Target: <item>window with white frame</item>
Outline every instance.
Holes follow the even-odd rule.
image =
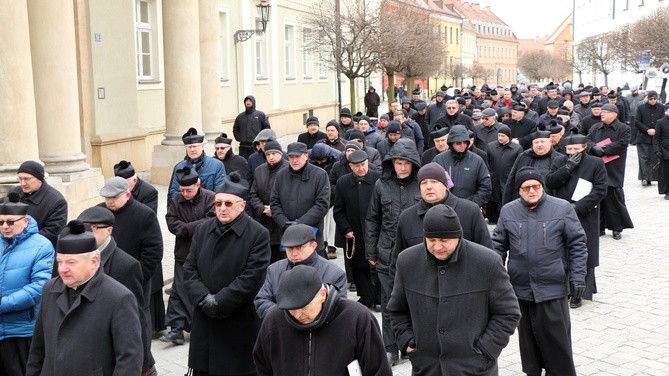
[[[267,79],[266,58],[266,44],[262,34],[256,33],[255,36],[255,56],[256,62],[255,66],[256,70],[256,79]],[[255,29],[262,29],[262,24],[260,20],[256,18]]]
[[[313,74],[312,72],[313,68],[313,62],[312,55],[310,49],[312,34],[311,29],[304,28],[302,31],[302,63],[303,79],[311,79]]]
[[[221,58],[219,66],[219,73],[221,82],[228,82],[230,78],[229,71],[229,48],[228,17],[228,13],[224,11],[219,11],[219,43],[221,54]]]
[[[327,55],[326,55],[328,52],[323,44],[322,43],[319,49],[318,73],[321,80],[327,79],[327,75],[328,71],[326,64],[326,59]]]
[[[294,25],[286,25],[284,32],[284,51],[285,69],[284,71],[286,79],[294,79],[295,77],[294,46],[294,42],[295,38],[294,33]]]
[[[155,0],[136,0],[135,5],[136,53],[137,67],[137,77],[139,81],[152,81],[158,79],[156,65],[157,67],[157,52],[154,46],[158,44],[155,42],[156,34]]]

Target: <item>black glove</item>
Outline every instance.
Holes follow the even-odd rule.
[[[600,157],[604,155],[604,151],[602,147],[598,145],[594,145],[591,149],[591,154],[595,156]]]
[[[213,294],[207,294],[200,302],[197,307],[200,308],[204,314],[211,318],[218,318],[218,304]]]
[[[567,171],[571,172],[579,165],[582,159],[583,155],[579,152],[572,155],[568,158],[566,165]]]
[[[574,282],[570,283],[570,295],[576,299],[581,299],[581,296],[582,297],[586,287],[584,283],[580,282]]]
[[[283,229],[284,232],[287,228],[296,223],[295,221],[288,221],[284,224]]]

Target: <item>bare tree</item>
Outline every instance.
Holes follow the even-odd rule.
[[[614,70],[614,66],[618,59],[615,48],[610,48],[609,43],[613,44],[612,40],[614,40],[610,33],[604,33],[586,38],[578,44],[577,49],[579,56],[582,56],[586,60],[591,62],[593,67],[604,75],[604,84],[608,87],[608,75]]]
[[[579,82],[583,83],[583,74],[585,70],[591,67],[591,64],[586,60],[580,57],[578,53],[577,49],[572,47],[571,49],[566,49],[562,51],[563,55],[562,60],[572,69],[577,73]]]
[[[475,60],[470,69],[471,71],[471,76],[474,83],[475,83],[477,79],[484,81],[482,82],[487,82],[487,73],[485,67],[476,61]]]
[[[442,56],[447,52],[436,35],[437,28],[430,20],[429,15],[425,10],[397,0],[384,0],[381,5],[380,22],[380,35],[378,49],[379,55],[383,57],[381,63],[389,79],[393,79],[395,73],[401,73],[405,75],[408,92],[414,89],[414,78],[421,78],[430,76],[438,72],[442,65]],[[393,94],[389,85],[389,98]]]
[[[324,61],[334,70],[346,76],[350,80],[349,91],[352,111],[356,108],[355,85],[355,79],[368,77],[379,68],[378,46],[379,42],[379,10],[376,0],[321,0],[312,7],[309,15],[303,20],[306,27],[313,31],[316,37],[311,40],[305,48],[317,53],[325,46],[328,53],[321,55]]]
[[[459,80],[459,85],[462,89],[463,85],[464,87],[463,82],[465,77],[469,77],[468,76],[469,73],[467,68],[459,61],[453,65],[452,70],[452,77],[457,86]]]
[[[546,78],[551,78],[551,73],[548,68],[552,65],[553,58],[546,52],[542,50],[537,51],[529,51],[522,53],[518,59],[518,67],[522,74],[532,81],[541,81]]]

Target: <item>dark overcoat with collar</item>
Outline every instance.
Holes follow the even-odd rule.
[[[141,372],[143,355],[139,314],[136,298],[129,290],[99,269],[70,308],[68,300],[67,288],[59,277],[50,280],[44,287],[27,365],[27,376],[111,375],[116,376],[139,375]]]

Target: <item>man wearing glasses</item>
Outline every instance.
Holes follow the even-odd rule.
[[[203,149],[206,142],[203,135],[198,135],[196,128],[191,128],[181,137],[186,149],[187,154],[182,161],[176,164],[172,177],[170,187],[168,193],[168,207],[172,202],[171,197],[178,193],[179,186],[177,180],[176,171],[187,166],[194,170],[198,173],[202,187],[213,191],[217,186],[221,185],[226,174],[224,163],[212,157],[207,156]]]
[[[183,268],[185,286],[194,308],[192,320],[188,365],[195,375],[256,375],[252,353],[261,322],[256,313],[253,301],[263,283],[270,260],[269,233],[265,227],[250,218],[244,211],[249,190],[248,183],[235,172],[225,177],[224,183],[216,188],[214,205],[216,217],[207,219],[196,228],[192,238],[190,250]]]
[[[657,121],[664,116],[664,106],[658,103],[658,93],[652,90],[647,93],[647,98],[646,103],[639,105],[636,110],[635,121],[634,125],[637,129],[637,135],[635,139],[639,166],[638,178],[641,182],[641,186],[649,186],[653,180],[657,181],[657,170],[653,170],[652,166],[657,163],[657,159],[652,151],[652,141],[655,134],[655,126]]]
[[[567,201],[550,196],[544,192],[544,176],[534,167],[526,166],[517,171],[514,187],[520,197],[503,206],[492,237],[494,249],[506,264],[511,283],[518,299],[522,316],[518,330],[522,369],[528,376],[539,376],[545,368],[547,375],[576,375],[572,352],[568,298],[570,293],[580,299],[585,289],[587,251],[585,233],[571,204]]]
[[[28,356],[38,306],[43,286],[51,278],[54,249],[48,239],[38,233],[37,222],[28,213],[29,205],[19,202],[19,195],[10,191],[9,196],[0,200],[0,228],[2,235],[0,242],[0,274],[4,276],[0,284],[0,320],[1,324],[0,345],[0,375],[25,375]]]

